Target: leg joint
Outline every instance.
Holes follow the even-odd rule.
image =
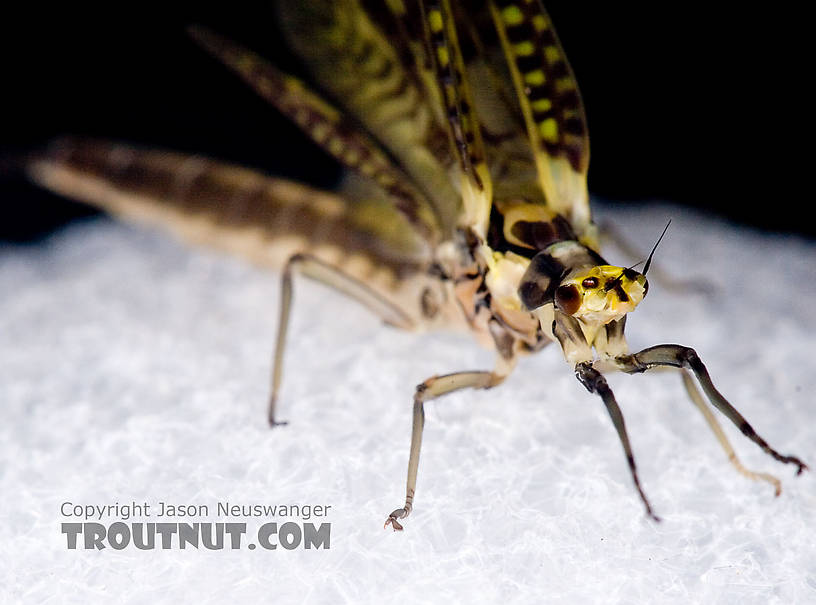
[[[575,366],[575,374],[580,383],[591,393],[599,393],[607,387],[605,379],[597,370],[593,368],[591,362],[581,362]]]
[[[701,361],[699,356],[693,348],[687,347],[682,347],[680,351],[678,351],[678,359],[682,362],[683,366],[691,369],[695,369],[701,365]]]
[[[287,262],[287,265],[291,265],[296,264],[303,262],[310,257],[305,253],[300,252],[294,254],[290,256]]]

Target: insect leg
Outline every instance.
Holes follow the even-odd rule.
[[[691,370],[711,403],[716,408],[737,426],[743,434],[756,444],[765,452],[779,462],[793,464],[798,467],[797,475],[809,467],[796,456],[781,455],[766,442],[714,386],[707,370],[697,354],[692,348],[671,344],[664,344],[651,347],[634,354],[617,357],[615,361],[619,369],[628,373],[637,373],[661,366],[671,366]]]
[[[411,513],[415,490],[424,423],[424,406],[425,402],[464,388],[485,389],[491,388],[501,383],[509,373],[509,367],[506,372],[494,371],[465,371],[439,376],[433,376],[417,386],[414,397],[411,445],[407,477],[406,498],[404,507],[393,511],[386,520],[384,527],[392,526],[395,531],[401,531],[403,527],[399,520],[407,517]]]
[[[582,362],[575,366],[576,378],[592,393],[596,393],[601,396],[617,432],[625,453],[633,481],[649,517],[656,521],[661,521],[653,512],[650,504],[640,484],[635,462],[625,425],[623,415],[612,391],[603,375],[592,367],[591,362]]]
[[[692,401],[702,414],[732,464],[738,472],[752,480],[765,481],[773,485],[775,490],[775,496],[779,496],[781,492],[781,483],[778,478],[766,473],[753,471],[742,465],[717,419],[704,400],[701,394],[695,385],[688,371],[681,370],[683,382],[689,396]]]
[[[290,314],[293,290],[292,281],[293,270],[297,269],[301,274],[334,288],[364,305],[388,323],[397,327],[408,329],[413,328],[413,322],[409,316],[366,285],[342,272],[338,269],[308,254],[300,253],[291,256],[284,268],[282,278],[279,323],[274,355],[270,398],[268,408],[268,419],[271,426],[283,425],[287,423],[276,420],[275,416],[277,399],[282,379],[283,359]]]

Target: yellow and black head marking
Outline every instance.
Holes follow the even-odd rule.
[[[521,289],[527,282],[536,284],[535,272],[540,269],[554,271],[553,267],[562,267],[560,275],[548,275],[552,283],[559,282],[552,293],[552,302],[561,313],[575,318],[586,324],[603,325],[622,319],[627,313],[632,312],[648,293],[649,286],[646,276],[654,254],[670,225],[669,220],[645,262],[643,274],[630,267],[625,268],[606,264],[585,267],[586,258],[596,260],[601,258],[590,251],[584,252],[572,242],[550,247],[543,253],[553,260],[542,263],[533,263],[522,281]],[[565,266],[575,267],[570,271]]]
[[[295,272],[330,285],[369,307],[389,325],[405,329],[464,327],[498,354],[491,371],[464,371],[432,376],[417,386],[413,401],[413,423],[404,506],[390,513],[385,523],[397,530],[412,510],[423,434],[425,402],[463,388],[489,389],[504,381],[520,357],[555,342],[582,385],[602,399],[621,442],[634,484],[649,516],[656,518],[640,483],[622,413],[601,370],[641,373],[662,366],[680,368],[686,389],[739,472],[772,483],[779,493],[778,479],[742,467],[709,407],[715,407],[770,456],[803,472],[805,463],[772,449],[713,385],[707,370],[693,348],[664,343],[630,354],[624,333],[627,316],[645,299],[654,247],[641,271],[608,263],[600,254],[587,191],[589,141],[583,105],[575,78],[547,13],[537,0],[278,0],[284,35],[311,74],[311,82],[284,73],[246,49],[202,28],[192,28],[192,36],[343,165],[347,173],[339,192],[327,192],[208,159],[89,141],[75,142],[32,159],[27,170],[43,186],[142,222],[158,223],[181,234],[284,269],[268,412],[271,425],[280,425],[276,413]]]
[[[587,322],[605,324],[619,319],[633,310],[644,298],[648,290],[648,283],[643,275],[631,269],[607,265],[599,265],[586,270],[578,270],[562,279],[554,294],[554,303],[561,312]]]

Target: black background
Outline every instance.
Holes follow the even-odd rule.
[[[606,3],[566,2],[547,4],[579,82],[587,109],[592,145],[590,190],[595,197],[644,203],[658,198],[695,206],[762,228],[816,235],[813,221],[807,220],[811,204],[808,188],[811,136],[811,60],[806,17],[789,9],[747,8],[710,3]],[[63,134],[91,135],[212,155],[322,186],[332,186],[340,172],[332,160],[185,36],[184,25],[199,22],[256,50],[285,69],[298,72],[298,61],[284,49],[272,9],[234,2],[215,11],[141,4],[98,10],[6,15],[2,40],[2,162],[0,172],[0,239],[33,240],[90,211],[31,186],[9,166],[8,158]]]

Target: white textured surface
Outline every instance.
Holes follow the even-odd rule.
[[[402,535],[381,529],[387,513],[402,503],[409,440],[412,387],[430,374],[490,366],[492,357],[464,336],[403,334],[381,326],[361,308],[301,279],[296,285],[296,304],[282,404],[288,428],[269,431],[264,411],[277,306],[278,278],[228,258],[178,245],[162,236],[101,220],[69,228],[39,247],[0,247],[0,494],[0,594],[10,602],[259,602],[408,602],[803,603],[816,601],[816,491],[812,474],[793,479],[793,470],[768,459],[731,426],[726,428],[745,463],[782,477],[784,493],[774,500],[771,488],[737,476],[672,373],[610,378],[626,417],[645,488],[664,523],[648,523],[631,484],[617,438],[599,399],[585,392],[553,347],[523,361],[509,382],[492,392],[464,392],[430,404],[415,509]],[[657,256],[660,266],[678,276],[703,276],[722,284],[714,298],[670,294],[657,283],[626,326],[632,348],[677,341],[697,348],[718,386],[772,445],[816,464],[816,403],[813,396],[813,327],[816,323],[816,245],[793,237],[761,235],[659,205],[650,210],[621,209],[609,217],[646,251],[670,215],[675,221]],[[213,504],[219,499],[247,503],[331,504],[331,550],[256,551],[68,551],[60,531],[62,501],[96,504],[135,501]],[[608,249],[610,262],[631,262]],[[251,532],[260,523],[244,518]]]

